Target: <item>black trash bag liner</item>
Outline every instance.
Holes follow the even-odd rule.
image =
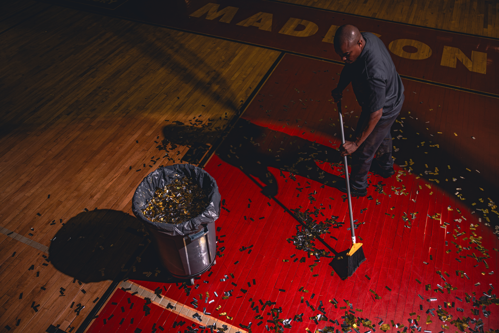
[[[178,164],[159,168],[146,176],[137,188],[132,199],[132,209],[135,216],[149,227],[159,232],[172,236],[184,236],[196,232],[201,224],[206,224],[215,222],[218,218],[220,214],[220,209],[221,199],[215,179],[204,170],[191,164]],[[146,207],[153,196],[157,188],[163,188],[175,179],[179,178],[188,177],[197,183],[203,190],[208,199],[209,204],[205,210],[199,215],[187,221],[177,224],[151,222],[143,215],[142,210]]]

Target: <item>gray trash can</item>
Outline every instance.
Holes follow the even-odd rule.
[[[177,164],[172,166],[162,167],[154,171],[144,178],[136,190],[132,202],[132,210],[136,217],[143,222],[151,237],[163,264],[174,277],[185,279],[191,279],[205,272],[215,263],[216,255],[216,233],[215,222],[220,213],[221,199],[215,179],[201,168],[188,164]],[[142,211],[153,196],[157,188],[163,188],[177,178],[189,177],[201,187],[208,199],[209,204],[201,214],[187,221],[178,224],[160,223],[152,222],[143,215]]]

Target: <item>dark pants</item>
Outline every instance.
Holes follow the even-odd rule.
[[[391,128],[399,114],[403,103],[402,101],[397,108],[398,110],[394,116],[388,119],[380,119],[370,135],[352,155],[352,166],[350,178],[351,186],[357,189],[363,189],[367,188],[367,176],[376,154],[376,162],[379,169],[387,171],[393,169],[392,146]],[[359,137],[369,121],[369,115],[365,115],[360,117],[355,133],[356,137]]]

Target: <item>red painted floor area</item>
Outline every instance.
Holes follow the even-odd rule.
[[[133,332],[137,333],[142,332],[164,332],[183,331],[192,328],[199,326],[195,323],[153,304],[146,305],[151,309],[150,314],[146,314],[144,308],[146,304],[145,300],[120,289],[118,289],[109,300],[106,307],[101,312],[87,332]]]
[[[498,327],[497,305],[486,305],[493,299],[497,286],[497,238],[461,205],[448,197],[436,187],[399,169],[397,177],[387,180],[372,175],[372,183],[384,182],[383,193],[378,193],[373,185],[368,193],[372,198],[353,199],[355,218],[360,222],[357,232],[362,242],[367,261],[362,264],[353,276],[343,281],[331,270],[329,258],[317,258],[297,249],[287,240],[296,235],[298,222],[274,202],[261,194],[261,189],[240,170],[214,157],[205,168],[217,181],[226,204],[216,225],[220,228],[218,248],[221,255],[209,273],[205,273],[188,295],[174,284],[134,280],[151,290],[166,287],[165,295],[187,305],[199,294],[209,293],[210,305],[200,301],[200,305],[216,317],[225,312],[224,321],[241,327],[250,326],[253,332],[264,332],[266,325],[273,327],[271,309],[279,309],[278,319],[294,319],[290,324],[292,332],[321,329],[328,325],[340,330],[346,314],[349,323],[356,322],[362,331],[369,330],[370,323],[374,328],[401,330],[409,326],[420,327],[424,330],[441,331],[445,325],[454,330],[469,318],[468,324],[473,328],[483,323],[483,330]],[[279,193],[276,198],[289,208],[301,207],[300,211],[321,209],[316,220],[323,221],[335,214],[340,222],[347,220],[347,206],[338,190],[299,176],[292,180],[289,173],[270,169],[279,184]],[[174,318],[164,309],[153,307],[149,316],[144,316],[144,301],[118,290],[93,325],[90,332],[106,331],[127,332],[136,330],[149,331],[154,324],[172,332],[181,331],[173,328]],[[332,228],[324,238],[336,251],[343,251],[351,245],[347,224],[339,228]],[[338,169],[324,168],[334,174],[339,174]],[[308,193],[315,193],[314,201],[310,202]],[[222,299],[225,292],[231,292],[232,297]],[[319,242],[315,242],[319,250],[324,248]],[[130,310],[130,297],[135,306]]]
[[[285,57],[212,159],[205,168],[217,181],[224,203],[220,218],[216,221],[219,253],[216,265],[198,279],[195,287],[158,281],[137,273],[133,281],[151,290],[161,288],[165,295],[188,306],[196,296],[202,309],[231,324],[253,332],[278,331],[301,332],[327,329],[367,331],[429,331],[499,329],[499,316],[496,293],[498,287],[499,242],[484,218],[478,216],[473,200],[487,206],[487,197],[468,196],[464,201],[450,192],[456,186],[486,186],[481,183],[469,184],[470,176],[460,178],[458,174],[464,167],[453,153],[437,147],[441,143],[436,131],[420,135],[415,124],[432,120],[445,124],[440,113],[433,118],[427,106],[439,103],[438,96],[425,93],[425,104],[419,108],[411,86],[406,92],[407,104],[394,132],[397,162],[405,167],[396,166],[397,173],[388,180],[371,174],[367,197],[352,199],[357,234],[367,259],[349,279],[342,281],[329,265],[331,258],[313,256],[320,250],[330,251],[318,241],[314,241],[316,249],[308,252],[297,248],[292,240],[302,228],[295,218],[262,192],[275,194],[275,198],[289,209],[305,213],[317,223],[329,221],[328,233],[321,236],[338,253],[351,246],[346,196],[334,187],[342,178],[343,171],[337,151],[337,116],[326,94],[332,83],[316,77],[312,67],[325,73],[325,65]],[[161,308],[152,305],[150,315],[144,316],[143,301],[118,290],[90,328],[90,332],[112,332],[159,331],[158,326],[169,332],[186,331],[185,327],[172,327],[180,319]],[[344,104],[348,127],[355,124],[358,107],[347,92]],[[418,164],[426,166],[415,174]],[[213,303],[204,303],[206,294]],[[418,93],[427,88],[419,87]]]

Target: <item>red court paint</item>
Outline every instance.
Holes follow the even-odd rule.
[[[163,294],[186,304],[208,291],[211,304],[199,300],[199,304],[217,317],[236,325],[253,323],[254,332],[264,331],[263,327],[272,317],[268,315],[269,309],[282,307],[281,319],[289,319],[303,313],[303,323],[292,322],[293,329],[317,329],[333,323],[322,321],[317,325],[310,318],[321,314],[317,309],[321,300],[328,319],[343,321],[340,317],[346,313],[377,322],[408,324],[407,319],[420,317],[419,324],[426,330],[439,330],[444,323],[437,317],[438,304],[455,319],[472,315],[472,302],[466,302],[466,295],[478,298],[490,293],[491,285],[497,287],[497,254],[493,249],[498,247],[498,240],[462,206],[448,197],[436,187],[397,168],[398,176],[387,181],[372,175],[371,182],[383,181],[385,194],[378,193],[373,185],[369,190],[372,199],[354,199],[354,215],[362,224],[357,228],[358,237],[362,240],[367,259],[350,279],[342,282],[332,271],[327,258],[316,259],[297,249],[285,240],[293,236],[298,223],[273,202],[260,193],[261,189],[240,170],[225,163],[215,155],[205,169],[217,180],[229,211],[223,210],[217,224],[220,228],[218,249],[225,248],[211,272],[202,276],[197,289],[191,288],[190,296],[173,285]],[[271,169],[279,184],[279,194],[275,197],[291,209],[301,206],[302,211],[323,204],[325,216],[337,215],[340,221],[348,221],[347,209],[338,190],[299,176],[293,182],[289,173]],[[142,300],[134,298],[137,309],[127,310],[126,315],[128,322],[132,316],[139,323],[125,325],[139,328],[150,327],[161,315],[154,306],[150,316],[144,317]],[[350,234],[346,225],[338,229],[331,229],[331,234],[325,238],[337,251],[350,247]],[[126,296],[112,298],[94,324],[105,328],[103,319],[124,305],[129,306]],[[490,305],[491,316],[486,319],[480,311],[479,317],[484,320],[484,330],[497,326],[497,305]],[[306,193],[317,191],[317,201],[311,204],[307,196],[296,188],[308,187]],[[396,195],[394,188],[406,185],[408,189],[404,194]],[[148,288],[164,287],[162,282],[147,282]],[[264,305],[267,301],[277,302],[262,312],[260,299]],[[121,332],[121,325],[116,326],[117,315],[112,329]],[[231,297],[222,300],[223,292],[231,292]],[[250,307],[254,301],[259,308],[258,313]],[[251,253],[240,248],[252,246]],[[331,302],[334,298],[338,301],[337,309]],[[425,312],[433,308],[435,317]],[[485,252],[478,250],[478,243],[485,248]],[[235,318],[230,321],[219,313]],[[432,322],[426,325],[427,315]],[[316,310],[312,311],[305,300]],[[262,321],[260,328],[254,326]],[[147,284],[141,281],[133,281],[140,284]],[[293,260],[305,258],[303,262]],[[459,306],[464,312],[456,311]],[[484,254],[492,257],[485,259]]]
[[[216,220],[219,256],[215,265],[198,279],[188,295],[179,285],[162,283],[145,278],[133,281],[152,290],[161,287],[164,295],[188,306],[194,297],[199,300],[199,312],[204,308],[215,317],[242,328],[251,326],[252,332],[265,332],[265,325],[272,326],[281,319],[293,319],[290,331],[315,330],[329,325],[339,329],[345,315],[354,320],[362,318],[379,327],[386,324],[395,331],[411,325],[408,319],[416,320],[422,330],[440,331],[444,324],[454,330],[466,317],[477,319],[471,326],[483,324],[484,331],[498,326],[497,304],[486,305],[486,312],[472,304],[477,301],[486,303],[498,286],[498,239],[464,204],[440,188],[448,175],[444,171],[432,177],[439,178],[442,182],[428,181],[396,166],[397,174],[388,180],[372,174],[369,179],[368,197],[353,199],[354,218],[358,225],[356,233],[361,242],[367,259],[351,277],[342,282],[329,265],[330,259],[316,257],[298,249],[289,240],[297,233],[298,222],[272,200],[262,194],[262,185],[277,190],[276,198],[290,209],[317,211],[317,222],[337,215],[336,221],[348,221],[348,204],[344,201],[345,195],[334,188],[333,181],[342,181],[343,170],[336,151],[338,127],[334,107],[327,94],[340,66],[295,56],[286,56],[254,99],[228,138],[204,169],[216,179],[225,202],[220,218]],[[443,94],[442,100],[422,91],[426,87],[408,86],[403,127],[398,123],[394,146],[409,150],[409,156],[419,163],[433,163],[424,159],[424,151],[418,152],[415,145],[425,145],[413,138],[409,146],[402,138],[417,130],[418,121],[428,127],[427,118],[443,125],[447,110],[432,114],[429,108],[453,95]],[[153,306],[147,317],[142,309],[129,309],[123,316],[141,321],[126,324],[128,328],[152,328],[153,324],[174,325],[171,316],[165,319],[166,311]],[[129,299],[116,292],[90,330],[105,330],[110,324],[116,332],[125,331],[124,326],[103,319],[120,312]],[[350,247],[350,232],[347,223],[340,227],[332,227],[324,238],[338,253]],[[355,124],[359,111],[351,92],[346,92],[344,101],[347,131]],[[419,140],[440,140],[435,129]],[[421,105],[419,93],[427,97]],[[313,178],[323,170],[324,178]],[[318,249],[326,249],[321,243],[315,242]],[[363,332],[371,329],[358,323]],[[308,160],[309,156],[315,156],[316,161]],[[476,127],[470,122],[469,131]]]

